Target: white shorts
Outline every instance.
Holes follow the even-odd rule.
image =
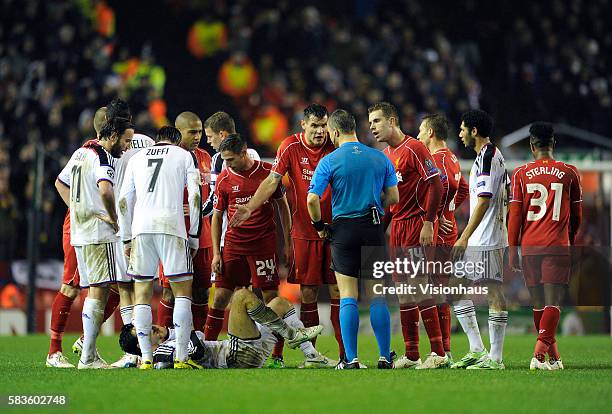
[[[84,288],[119,282],[130,282],[131,278],[127,275],[124,254],[120,242],[95,244],[79,246],[75,246],[75,250],[80,278],[80,287]]]
[[[158,277],[158,270],[160,263],[163,267],[165,277],[171,282],[182,282],[193,278],[193,264],[188,243],[185,239],[173,235],[161,234],[140,234],[133,239],[131,245],[131,251],[129,261],[129,266],[127,274],[136,281],[150,281]]]
[[[268,327],[256,323],[258,329],[261,337],[253,339],[241,339],[229,334],[229,339],[223,341],[226,348],[226,352],[225,363],[227,368],[261,368],[272,353],[274,346],[277,341],[276,337]]]
[[[486,280],[490,280],[499,282],[503,282],[504,274],[504,259],[506,250],[505,248],[489,250],[478,250],[468,247],[465,252],[463,261],[464,261],[466,273],[466,278],[475,282],[481,282]]]

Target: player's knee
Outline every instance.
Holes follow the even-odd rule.
[[[225,309],[229,303],[232,296],[232,291],[227,289],[221,288],[216,288],[213,300],[213,309]]]
[[[301,299],[302,303],[314,303],[317,301],[318,295],[318,287],[316,286],[302,286],[301,289]]]
[[[266,305],[273,310],[279,317],[283,317],[293,306],[288,300],[282,297],[277,296]]]
[[[79,289],[72,286],[66,284],[62,284],[60,288],[60,293],[61,293],[71,299],[75,299],[81,291]]]
[[[173,304],[174,302],[174,296],[172,290],[169,288],[163,288],[162,293],[162,301],[163,299],[166,303]]]
[[[340,297],[340,292],[337,284],[329,284],[328,287],[331,300],[332,299],[339,299]]]
[[[494,311],[506,311],[506,302],[505,297],[502,290],[498,286],[492,289],[490,287],[488,296],[489,304],[490,309]]]
[[[253,292],[246,288],[242,288],[235,291],[232,300],[232,306],[244,306],[248,309],[255,307],[259,301],[259,299]]]

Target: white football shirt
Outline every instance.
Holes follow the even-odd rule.
[[[487,197],[491,199],[489,205],[481,222],[468,240],[468,246],[474,250],[489,250],[508,247],[508,240],[506,218],[510,180],[505,167],[505,161],[500,151],[491,142],[482,147],[477,156],[470,172],[469,184],[470,198],[470,217],[473,213],[479,197]]]
[[[75,151],[66,165],[60,173],[58,179],[70,188],[70,211],[71,233],[71,245],[78,246],[115,242],[119,239],[111,226],[97,216],[109,216],[103,204],[98,188],[98,182],[106,181],[114,185],[115,179],[115,159],[99,143],[91,141]]]
[[[117,200],[118,200],[123,181],[129,160],[138,152],[142,149],[154,145],[155,143],[153,139],[143,134],[139,134],[135,133],[129,147],[116,162],[115,168],[116,172],[116,177],[115,184]]]
[[[169,143],[161,142],[136,153],[131,159],[127,167],[119,198],[119,212],[121,237],[125,242],[140,234],[166,234],[188,239],[191,248],[197,249],[200,227],[201,205],[200,176],[195,157],[192,153]],[[190,229],[186,229],[183,210],[183,194],[187,186],[190,221]]]

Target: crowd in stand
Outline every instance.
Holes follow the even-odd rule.
[[[271,156],[284,133],[295,130],[302,108],[312,101],[326,104],[328,108],[345,107],[359,119],[359,137],[373,145],[367,122],[367,105],[385,98],[400,108],[402,130],[415,135],[421,114],[443,111],[456,126],[460,113],[479,106],[492,112],[499,126],[496,135],[524,125],[536,118],[565,122],[604,134],[612,130],[609,117],[611,76],[609,51],[612,47],[612,35],[604,21],[612,6],[606,0],[550,0],[542,2],[504,2],[480,11],[472,1],[449,10],[414,0],[314,2],[230,0],[199,2],[185,0],[168,2],[168,7],[198,8],[206,22],[190,32],[186,43],[200,59],[222,52],[237,71],[222,75],[223,64],[219,66],[219,89],[232,94],[244,123],[252,127],[243,133],[257,143],[267,146]],[[0,0],[0,198],[2,259],[25,256],[25,230],[27,209],[32,195],[32,163],[35,143],[42,143],[47,151],[43,231],[40,237],[43,257],[61,257],[60,226],[65,210],[52,188],[53,179],[69,155],[93,132],[91,127],[93,111],[116,96],[128,97],[139,132],[146,132],[165,119],[165,104],[161,99],[165,77],[147,48],[137,60],[123,49],[113,29],[112,11],[101,0],[68,1]],[[246,93],[234,93],[232,79],[242,80]],[[242,66],[249,65],[256,76],[240,78]],[[165,96],[171,106],[173,96]],[[269,129],[270,119],[277,128]]]

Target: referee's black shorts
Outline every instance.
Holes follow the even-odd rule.
[[[332,260],[331,269],[346,276],[361,277],[368,278],[372,276],[373,262],[381,260],[385,260],[387,256],[383,224],[372,224],[372,214],[361,217],[353,218],[336,218],[331,225],[331,248]]]

